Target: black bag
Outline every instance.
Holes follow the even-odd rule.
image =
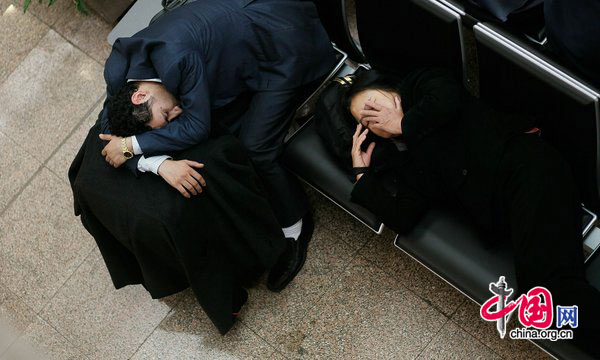
[[[334,79],[324,88],[316,104],[314,119],[317,132],[324,142],[329,151],[335,155],[347,170],[352,169],[352,163],[350,153],[352,146],[352,139],[355,129],[347,118],[347,110],[343,108],[342,100],[347,89],[350,87],[355,76],[349,75],[347,76]]]

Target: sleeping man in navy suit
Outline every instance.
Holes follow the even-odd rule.
[[[208,139],[211,132],[211,124],[237,136],[247,151],[264,183],[269,201],[287,238],[293,244],[291,260],[272,269],[267,285],[274,291],[282,290],[296,274],[304,262],[313,227],[304,193],[297,181],[278,162],[290,114],[297,102],[298,92],[316,83],[334,68],[335,60],[333,49],[312,2],[295,0],[203,0],[189,3],[166,14],[132,37],[117,39],[105,67],[107,97],[102,116],[102,139],[109,142],[101,153],[110,165],[118,167],[124,164],[133,171],[152,172],[161,176],[186,198],[200,193],[205,182],[195,168],[199,163],[172,160],[166,154],[187,149]],[[219,123],[223,109],[238,109],[238,116]]]

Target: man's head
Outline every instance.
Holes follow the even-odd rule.
[[[160,128],[165,126],[171,121],[175,119],[182,111],[177,102],[176,98],[160,83],[145,81],[129,82],[124,86],[109,100],[108,109],[108,117],[111,133],[115,135],[124,137],[138,134],[148,130]]]
[[[389,138],[393,135],[383,130],[369,127],[368,123],[364,122],[360,112],[368,108],[366,105],[367,99],[385,107],[392,108],[395,106],[394,101],[394,96],[400,96],[399,86],[400,81],[391,77],[382,74],[375,71],[367,71],[356,77],[353,83],[344,96],[344,104],[350,118],[355,122],[361,123],[363,126],[368,127],[373,134],[383,138]]]

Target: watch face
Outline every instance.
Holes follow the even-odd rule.
[[[123,153],[126,158],[126,159],[130,159],[134,156],[133,155],[131,152],[127,151],[126,151]]]

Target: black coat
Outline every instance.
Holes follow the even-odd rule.
[[[153,174],[143,174],[138,178],[133,177],[123,168],[115,169],[106,164],[100,153],[104,144],[99,138],[99,124],[92,128],[69,170],[69,179],[74,193],[75,215],[80,215],[84,226],[96,240],[116,289],[131,284],[142,284],[154,298],[160,298],[180,291],[191,286],[200,304],[221,333],[227,332],[233,324],[232,314],[234,294],[240,292],[241,286],[255,279],[266,269],[272,267],[285,247],[285,239],[265,197],[260,181],[240,144],[231,135],[211,140],[178,154],[175,158],[195,160],[206,164],[201,171],[208,185],[202,194],[186,199],[159,177]]]
[[[544,11],[549,47],[560,56],[576,67],[585,76],[585,80],[600,88],[600,1],[596,0],[546,0],[544,4]]]
[[[389,227],[401,234],[409,232],[429,208],[443,203],[462,207],[482,226],[489,229],[493,222],[491,208],[496,168],[502,156],[505,143],[514,135],[532,128],[530,120],[497,112],[482,103],[463,94],[460,86],[447,71],[437,69],[423,69],[407,74],[400,87],[401,102],[405,114],[402,122],[403,134],[399,139],[407,144],[408,151],[399,151],[393,146],[383,146],[385,150],[374,154],[371,167],[356,184],[352,193],[352,200],[366,207],[374,213]]]

